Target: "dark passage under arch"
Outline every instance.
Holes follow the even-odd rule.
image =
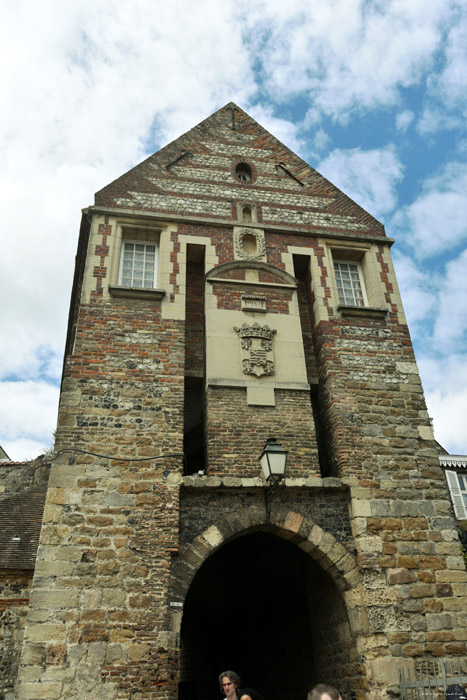
[[[184,700],[215,700],[221,697],[217,684],[217,676],[222,670],[233,669],[239,673],[245,686],[253,687],[262,692],[267,700],[304,700],[311,685],[321,680],[331,681],[344,687],[352,673],[350,667],[356,656],[343,598],[331,579],[312,558],[290,542],[265,532],[253,532],[227,543],[206,561],[195,576],[186,598],[181,633],[180,678],[180,698]]]

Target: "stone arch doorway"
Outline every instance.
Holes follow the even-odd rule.
[[[349,684],[357,654],[342,593],[320,564],[294,544],[271,533],[257,530],[248,532],[226,543],[211,554],[194,576],[186,597],[182,622],[179,675],[181,700],[214,700],[220,697],[217,681],[218,672],[230,668],[236,670],[242,677],[244,684],[261,690],[267,700],[305,700],[309,687],[320,680],[332,680],[343,689]]]

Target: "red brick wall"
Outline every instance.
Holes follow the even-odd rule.
[[[305,477],[319,474],[316,440],[309,393],[286,390],[275,390],[276,406],[247,406],[246,389],[209,387],[207,397],[207,424],[208,470],[209,474],[242,477],[256,477],[260,475],[259,457],[268,437],[277,437],[286,449],[290,450],[287,471],[289,477]]]

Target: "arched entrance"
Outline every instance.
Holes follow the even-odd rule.
[[[254,531],[226,543],[209,557],[195,575],[186,597],[181,632],[180,666],[181,698],[189,700],[213,699],[220,697],[216,679],[220,671],[232,668],[241,675],[244,684],[259,689],[268,700],[305,700],[307,691],[314,682],[325,679],[346,686],[356,654],[342,594],[330,577],[312,557],[290,542],[268,532]]]

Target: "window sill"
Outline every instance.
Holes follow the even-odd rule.
[[[372,319],[384,319],[388,313],[388,309],[372,307],[348,306],[343,305],[339,305],[337,308],[343,317],[365,318]]]
[[[148,299],[157,301],[162,300],[166,293],[166,291],[162,289],[149,289],[119,286],[109,286],[109,292],[112,297],[123,298],[129,298]]]

